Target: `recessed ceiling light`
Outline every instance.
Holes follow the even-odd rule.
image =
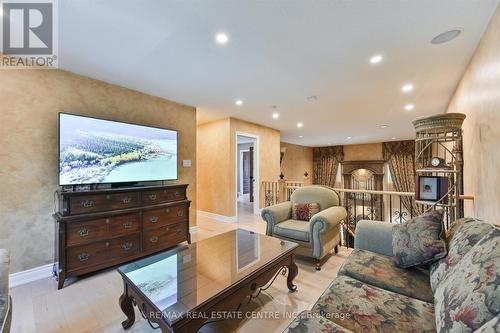
[[[378,126],[382,129],[388,128],[388,125],[384,124],[382,124]]]
[[[215,38],[217,42],[217,43],[222,44],[222,45],[227,43],[229,38],[228,39],[228,35],[224,33],[218,33]]]
[[[411,84],[406,84],[402,86],[401,89],[404,92],[409,92],[413,90],[414,88],[415,87]]]
[[[412,104],[409,104],[405,105],[404,109],[407,111],[409,111],[413,110],[415,106]]]
[[[381,55],[375,55],[370,58],[370,63],[372,64],[376,64],[380,63],[383,59],[383,56]]]
[[[392,137],[391,140],[396,140],[396,137]]]
[[[300,134],[299,138],[303,138],[302,134],[301,136]]]
[[[298,129],[299,128],[303,127],[303,123],[302,122],[298,122],[297,125]]]
[[[272,118],[274,119],[278,119],[279,117],[279,113],[276,112],[272,114]]]
[[[432,44],[440,44],[448,42],[457,37],[463,32],[463,28],[456,28],[442,33],[433,38],[431,41]]]
[[[352,137],[348,136],[347,138],[348,140],[352,139]]]
[[[236,100],[235,104],[238,106],[242,106],[243,105],[243,101],[241,100]]]

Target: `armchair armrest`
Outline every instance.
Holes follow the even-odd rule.
[[[312,256],[317,259],[319,259],[323,256],[324,248],[324,240],[322,235],[327,235],[329,231],[334,228],[338,228],[342,220],[346,218],[347,213],[344,207],[338,206],[334,206],[319,212],[312,217],[310,221],[310,232],[312,239]]]
[[[311,234],[318,233],[322,233],[335,227],[339,225],[342,220],[346,218],[347,214],[346,209],[340,206],[334,206],[336,207],[331,207],[319,212],[312,217],[310,221],[310,228]]]
[[[393,256],[392,247],[392,224],[387,222],[362,220],[357,223],[355,234],[354,248],[365,250],[389,256]]]
[[[267,224],[266,231],[266,235],[272,235],[273,229],[275,225],[291,218],[291,208],[292,206],[290,200],[282,203],[264,208],[261,213],[262,218]]]

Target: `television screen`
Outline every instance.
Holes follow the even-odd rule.
[[[61,113],[59,117],[59,185],[72,185],[167,180],[177,179],[177,131],[126,123]]]

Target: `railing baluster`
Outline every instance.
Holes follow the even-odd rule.
[[[392,209],[392,197],[393,196],[389,195],[389,222],[392,223],[393,221],[393,217],[392,219],[393,214]]]
[[[399,199],[399,214],[400,222],[399,221],[400,225],[402,222],[402,218],[403,214],[402,209],[402,197],[400,194]]]

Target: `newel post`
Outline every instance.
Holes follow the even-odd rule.
[[[279,179],[278,182],[278,199],[279,203],[281,203],[287,200],[286,195],[286,183],[284,179]]]

